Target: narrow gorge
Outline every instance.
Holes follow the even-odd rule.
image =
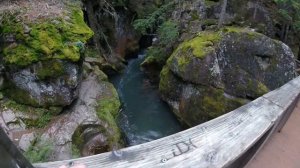
[[[298,75],[297,65],[300,51],[299,25],[300,15],[297,9],[300,5],[290,6],[278,0],[200,0],[71,0],[2,0],[0,6],[0,125],[14,143],[32,163],[70,159],[103,153],[155,140],[184,130],[223,115],[281,86]],[[282,12],[287,8],[293,12]]]

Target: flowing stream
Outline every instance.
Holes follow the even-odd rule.
[[[182,130],[182,128],[180,124],[174,115],[171,111],[166,103],[161,100],[159,95],[158,88],[152,85],[142,71],[141,72],[140,65],[144,59],[145,54],[142,51],[138,56],[138,58],[129,60],[128,66],[123,74],[117,75],[111,78],[111,81],[116,87],[123,105],[123,109],[121,112],[119,119],[119,125],[126,137],[127,145],[131,146],[147,142],[167,136],[178,132]]]

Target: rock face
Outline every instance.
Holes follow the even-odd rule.
[[[164,98],[173,108],[177,116],[185,123],[190,126],[196,125],[223,114],[236,108],[247,102],[247,99],[254,99],[273,89],[277,88],[293,78],[295,75],[295,66],[293,54],[289,47],[283,43],[269,38],[261,34],[244,29],[229,27],[222,31],[216,32],[204,32],[200,33],[193,39],[183,42],[176,50],[168,60],[167,64],[161,73],[160,90]]]
[[[172,13],[172,20],[178,21],[179,19],[179,28],[183,30],[183,35],[181,36],[185,37],[189,35],[186,34],[191,34],[196,33],[203,30],[201,26],[203,25],[202,20],[206,19],[206,12],[205,1],[203,0],[195,0],[193,1],[186,1],[178,2],[178,3]]]
[[[85,3],[87,10],[87,14],[89,22],[91,27],[95,33],[95,35],[93,38],[95,45],[101,52],[101,53],[109,63],[113,64],[117,69],[123,68],[122,61],[125,56],[130,56],[138,51],[139,47],[139,36],[134,30],[131,23],[134,17],[135,17],[135,13],[129,9],[125,7],[125,2],[121,1],[108,1],[96,0],[94,1],[86,1]]]
[[[74,153],[74,146],[79,149],[82,156],[86,156],[108,151],[119,148],[121,144],[119,144],[121,135],[115,121],[115,118],[119,111],[120,104],[118,96],[112,84],[106,81],[100,81],[95,74],[90,74],[82,83],[80,88],[79,97],[74,106],[64,115],[51,124],[42,136],[41,139],[41,144],[49,143],[53,145],[53,149],[50,160],[57,160],[72,159],[72,147]],[[101,150],[95,150],[97,149],[103,149]]]
[[[73,100],[77,97],[77,87],[80,81],[81,56],[84,49],[84,45],[93,34],[91,30],[84,21],[83,14],[80,5],[75,4],[71,7],[63,2],[54,3],[54,0],[50,3],[46,0],[42,0],[39,4],[41,8],[45,6],[54,10],[50,12],[52,15],[46,15],[33,3],[25,1],[17,5],[13,5],[9,11],[0,11],[3,16],[0,21],[0,58],[1,62],[0,69],[0,89],[2,89],[3,83],[4,78],[6,86],[4,94],[19,103],[38,107],[47,107],[58,106],[63,107],[71,104]],[[38,14],[43,13],[41,18],[32,16],[32,13]],[[23,7],[31,10],[19,10]],[[2,71],[2,63],[4,68]]]
[[[274,1],[268,0],[263,1],[249,0],[242,0],[238,1],[234,0],[228,0],[225,16],[224,14],[224,25],[235,25],[245,27],[249,27],[254,29],[258,32],[266,35],[269,37],[283,41],[291,48],[295,55],[298,54],[299,56],[299,39],[297,35],[299,33],[291,31],[284,23],[285,18],[280,14],[280,10]],[[205,4],[207,8],[207,20],[206,26],[216,25],[216,22],[220,15],[221,10],[223,1],[205,0]],[[284,32],[288,29],[287,33]]]
[[[8,74],[8,78],[11,85],[6,91],[6,94],[11,98],[20,103],[28,105],[41,107],[62,106],[70,105],[77,96],[78,94],[77,87],[80,81],[80,69],[78,65],[74,63],[58,60],[45,63],[39,63],[32,65],[27,68],[18,70],[15,72],[11,72]],[[46,74],[48,70],[52,74]]]

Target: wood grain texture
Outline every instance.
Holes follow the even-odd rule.
[[[274,133],[270,139],[262,149],[246,167],[247,168],[268,168],[266,167],[275,168],[300,168],[300,158],[299,160],[300,152],[300,124],[299,126],[300,118],[300,102],[298,102],[297,106],[280,133]]]
[[[132,167],[136,168],[155,167],[168,167],[180,168],[184,167],[211,168],[216,168],[230,166],[230,164],[250,149],[266,132],[270,130],[288,108],[297,100],[300,90],[300,76],[280,88],[273,91],[231,112],[210,121],[189,129],[167,137],[143,144],[122,149],[118,151],[106,153],[88,157],[72,160],[44,163],[35,164],[34,167],[49,167],[54,168],[70,162],[81,163],[85,164],[89,168],[97,168],[101,167],[116,168],[123,168]]]

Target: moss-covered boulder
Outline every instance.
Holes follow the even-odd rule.
[[[240,106],[249,100],[252,100],[284,84],[295,76],[295,68],[294,55],[288,46],[281,42],[269,38],[264,35],[242,28],[227,27],[220,31],[207,31],[199,33],[195,38],[186,41],[179,45],[179,46],[168,60],[166,65],[161,73],[160,90],[165,100],[174,108],[176,113],[184,122],[190,126],[195,125],[216,117],[232,110]]]
[[[77,87],[80,80],[80,69],[81,63],[80,59],[84,48],[84,45],[90,37],[94,34],[84,21],[83,14],[79,2],[69,3],[62,2],[54,3],[47,7],[55,11],[49,11],[50,15],[43,14],[40,9],[32,3],[27,2],[21,5],[26,10],[21,10],[17,7],[8,10],[0,11],[2,17],[0,21],[0,59],[4,66],[5,75],[7,86],[6,95],[19,103],[38,107],[61,106],[65,106],[71,104],[73,100],[77,97]],[[43,1],[40,5],[43,7],[47,3]],[[32,13],[34,13],[39,16],[33,16]]]

